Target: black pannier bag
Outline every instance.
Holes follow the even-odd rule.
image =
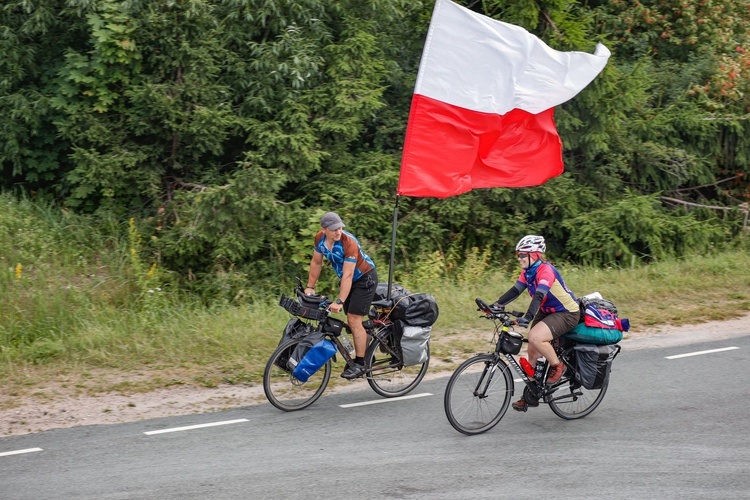
[[[621,348],[617,345],[576,344],[574,348],[576,352],[576,380],[585,388],[590,390],[599,389],[603,386],[609,375],[612,362]]]
[[[432,295],[423,293],[417,293],[408,296],[404,296],[395,303],[390,315],[392,320],[401,320],[410,326],[422,326],[420,327],[432,326],[438,318],[439,310],[436,301]]]
[[[418,326],[423,327],[432,326],[438,318],[439,313],[439,309],[435,299],[432,295],[423,293],[412,293],[399,284],[391,284],[391,300],[395,303],[388,317],[393,321],[401,320],[409,326]],[[376,287],[376,291],[374,295],[373,301],[385,300],[387,298],[388,284],[383,282],[379,282]]]
[[[407,290],[402,286],[398,284],[391,284],[391,299],[397,301],[401,298],[405,296],[411,295],[411,292]],[[388,283],[386,282],[379,282],[376,286],[376,290],[372,301],[378,301],[387,299]]]
[[[311,326],[297,318],[291,318],[284,329],[280,340],[278,346],[291,339],[300,337],[308,334]],[[289,348],[282,356],[278,357],[275,363],[281,368],[285,370],[289,370],[287,364],[290,356],[292,348]]]

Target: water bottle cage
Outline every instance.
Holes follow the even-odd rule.
[[[541,381],[545,370],[545,362],[539,361],[537,361],[534,374],[534,377],[537,381]]]

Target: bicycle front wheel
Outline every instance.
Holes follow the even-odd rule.
[[[279,346],[269,359],[264,371],[263,384],[265,394],[270,403],[280,410],[287,411],[294,411],[303,409],[314,403],[323,393],[330,379],[331,373],[331,364],[330,360],[305,382],[298,380],[287,367],[287,361],[301,340],[297,339],[292,339]]]
[[[427,359],[421,364],[410,366],[404,366],[396,346],[393,334],[389,333],[382,342],[376,336],[368,347],[365,357],[365,365],[369,367],[367,378],[368,384],[378,394],[384,397],[396,397],[405,395],[414,389],[423,379],[428,369],[429,363],[429,345],[427,353]]]
[[[491,354],[481,354],[462,363],[451,376],[447,385],[444,397],[444,408],[449,422],[457,431],[469,435],[479,434],[490,430],[502,419],[510,404],[514,389],[513,379],[509,367],[497,357]]]

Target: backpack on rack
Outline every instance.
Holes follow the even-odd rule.
[[[628,331],[630,326],[628,318],[619,319],[617,315],[617,308],[612,302],[602,298],[598,292],[579,298],[579,305],[581,313],[581,318],[579,324],[563,336],[578,343],[603,345],[614,344],[622,340],[624,331]]]

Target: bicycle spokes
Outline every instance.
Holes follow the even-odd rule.
[[[497,371],[497,364],[493,364],[488,361],[485,365],[485,368],[482,375],[477,382],[477,386],[474,391],[474,395],[480,398],[486,398],[489,389],[492,383],[492,379]]]
[[[451,377],[446,388],[444,399],[444,407],[449,421],[456,430],[466,434],[477,434],[488,430],[498,423],[508,409],[513,389],[513,381],[508,367],[498,358],[489,354],[474,357],[461,364]]]

